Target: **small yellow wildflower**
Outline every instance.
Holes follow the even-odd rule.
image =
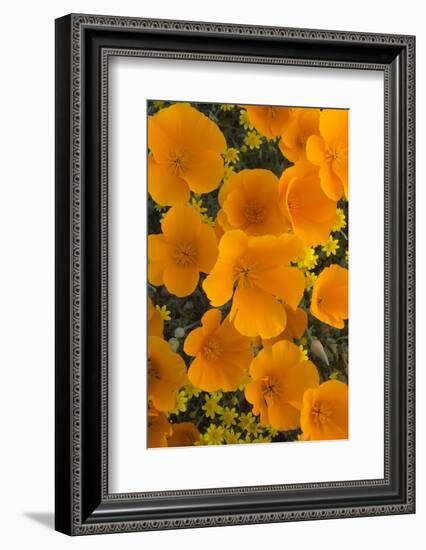
[[[235,432],[233,428],[232,428],[225,430],[224,434],[225,442],[228,444],[236,444],[241,443],[241,433],[239,432]]]
[[[236,419],[238,418],[238,414],[234,408],[224,407],[220,418],[222,422],[225,427],[231,427],[231,426],[236,424]]]
[[[204,439],[205,439],[208,445],[216,445],[224,443],[224,435],[225,431],[222,426],[217,426],[211,423],[204,435]]]
[[[215,227],[215,223],[214,219],[206,214],[204,214],[200,217],[202,218],[202,222],[207,224],[208,225],[212,227]]]
[[[235,148],[228,148],[224,154],[224,159],[226,164],[235,164],[239,159],[240,152]]]
[[[298,259],[297,264],[300,269],[305,269],[310,270],[314,269],[317,264],[318,259],[318,255],[315,253],[315,249],[311,247],[305,247],[302,256]]]
[[[188,381],[184,386],[184,390],[188,398],[189,399],[190,399],[195,396],[196,397],[198,397],[201,392],[201,390],[193,385],[192,383]]]
[[[344,228],[346,227],[346,220],[344,211],[340,208],[336,208],[336,220],[335,224],[332,229],[333,232],[339,231]]]
[[[262,137],[254,130],[252,130],[247,133],[244,139],[244,143],[252,150],[257,149],[261,146],[262,142]]]
[[[235,171],[233,167],[228,165],[225,165],[224,170],[223,180],[225,181],[235,174]]]
[[[256,437],[261,433],[263,432],[263,428],[257,423],[256,422],[249,424],[246,429],[247,435],[251,435],[255,437]]]
[[[222,408],[218,403],[220,399],[220,397],[215,397],[207,395],[205,397],[205,403],[202,407],[202,410],[206,411],[205,412],[206,416],[212,419],[214,418],[216,414],[221,414],[223,409]]]
[[[245,130],[249,130],[253,129],[253,126],[250,121],[248,114],[246,110],[241,110],[239,119],[240,125],[242,125]]]
[[[201,215],[203,215],[206,211],[207,213],[207,208],[203,206],[202,200],[200,199],[198,200],[194,197],[193,196],[190,202],[190,206],[191,206]]]
[[[317,278],[317,276],[315,273],[311,272],[305,272],[305,286],[306,290],[308,290],[312,288]]]
[[[153,101],[153,104],[156,109],[161,109],[164,105],[164,101]]]
[[[255,418],[251,412],[247,413],[243,413],[240,415],[240,419],[238,424],[241,429],[247,431],[248,426],[254,423],[255,423],[256,419]]]
[[[328,240],[322,245],[322,249],[326,254],[327,258],[328,257],[332,255],[335,255],[337,251],[340,247],[339,248],[338,240],[333,238],[332,236],[329,236]]]
[[[179,414],[179,412],[186,412],[187,408],[187,405],[188,397],[185,391],[183,390],[182,390],[177,393],[176,398],[176,404],[175,408],[170,412],[174,414]]]
[[[267,435],[261,434],[260,433],[257,437],[252,440],[252,443],[268,443],[272,441],[271,437]]]
[[[235,106],[236,105],[228,104],[221,104],[220,107],[221,110],[226,112],[227,111],[231,111]]]
[[[247,152],[248,149],[246,145],[242,145],[240,148],[240,151],[244,153]]]
[[[308,351],[305,349],[304,349],[303,345],[299,345],[299,348],[301,352],[301,360],[304,361],[308,361],[309,359],[308,355]]]
[[[209,444],[205,436],[205,434],[200,435],[200,436],[199,440],[194,443],[194,445],[204,446]]]
[[[167,207],[157,204],[156,205],[155,203],[154,208],[155,211],[160,213],[166,210],[167,208]]]
[[[338,371],[336,371],[332,372],[329,376],[329,379],[332,380],[337,380],[339,379],[339,375]]]
[[[348,248],[345,252],[345,260],[347,264],[349,261],[349,251]]]
[[[237,396],[235,395],[233,395],[231,399],[231,405],[236,406],[239,404],[239,401]]]
[[[271,437],[275,437],[279,434],[279,430],[276,429],[271,426],[269,426],[268,425],[267,430]]]
[[[156,309],[160,312],[161,316],[164,321],[169,321],[171,318],[171,312],[168,310],[166,305],[161,306],[161,307],[158,305],[156,305]]]

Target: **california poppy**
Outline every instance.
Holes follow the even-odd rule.
[[[285,304],[284,306],[286,311],[287,319],[286,327],[283,332],[274,338],[263,340],[263,346],[270,346],[283,339],[292,341],[294,339],[301,339],[306,330],[308,321],[306,310],[300,308],[292,309],[291,307]]]
[[[221,323],[221,312],[217,309],[210,309],[201,317],[202,327],[194,329],[187,337],[184,344],[184,350],[186,354],[195,357],[188,370],[188,378],[193,385],[207,392],[211,392],[219,390],[228,391],[235,391],[243,380],[247,369],[253,356],[251,351],[250,338],[242,335],[236,330],[227,317]]]
[[[151,284],[157,286],[164,284],[169,292],[179,297],[188,296],[194,291],[198,283],[200,272],[209,273],[215,263],[218,251],[216,237],[213,228],[202,222],[200,214],[186,204],[173,207],[165,214],[161,223],[162,234],[148,236],[148,279]]]
[[[153,200],[162,205],[173,205],[187,202],[190,190],[198,194],[210,192],[217,188],[223,178],[224,170],[224,162],[221,155],[226,151],[227,147],[225,138],[216,124],[201,112],[186,103],[176,103],[171,106],[161,110],[148,118],[148,146],[151,154],[148,159],[148,190]]]
[[[348,270],[337,264],[333,264],[325,268],[320,274],[314,284],[311,303],[311,313],[321,321],[339,329],[344,328],[344,320],[348,318]]]
[[[282,301],[296,309],[304,292],[304,276],[297,268],[289,266],[290,261],[297,259],[302,251],[302,242],[295,235],[284,234],[279,237],[272,236],[250,237],[240,230],[231,230],[224,234],[219,245],[219,257],[214,267],[203,283],[203,287],[213,306],[221,306],[233,298],[229,319],[241,334],[252,337],[273,338],[286,328],[286,311]]]
[[[281,206],[286,217],[295,234],[304,242],[305,246],[317,245],[326,241],[336,221],[336,202],[328,197],[323,191],[317,169],[305,161],[285,169],[281,176],[279,187]]]
[[[176,403],[176,391],[186,382],[186,367],[184,361],[180,355],[172,351],[166,341],[156,336],[148,336],[148,397],[152,402],[154,407],[160,411],[169,411],[173,409]]]
[[[160,312],[154,306],[150,297],[148,296],[147,314],[148,320],[148,336],[158,336],[162,338],[163,334],[164,322]]]
[[[300,425],[300,411],[304,392],[309,388],[316,388],[319,383],[319,374],[314,364],[310,361],[303,361],[298,346],[284,339],[270,347],[263,348],[252,362],[250,366],[251,381],[245,388],[246,399],[253,405],[253,413],[260,416],[260,423],[264,426],[270,426],[279,430],[290,430],[297,429]]]
[[[172,432],[170,437],[168,438],[167,443],[168,447],[174,447],[193,446],[200,438],[200,433],[196,426],[191,422],[183,422],[181,423],[172,424]]]
[[[340,110],[324,109],[320,115],[319,129],[320,135],[309,136],[306,146],[306,155],[308,160],[313,164],[320,167],[319,175],[321,182],[321,186],[325,193],[333,200],[338,200],[342,197],[343,193],[348,197],[348,111],[344,110]]]
[[[306,145],[308,138],[312,135],[319,134],[319,129],[320,109],[300,108],[293,111],[290,122],[286,126],[279,143],[279,148],[285,157],[292,162],[297,162],[306,158]]]
[[[151,404],[148,409],[148,418],[147,427],[148,431],[147,435],[148,443],[148,448],[168,447],[167,440],[172,434],[172,427],[164,413],[156,410]]]
[[[246,109],[250,122],[257,131],[269,139],[272,139],[281,135],[285,124],[289,122],[292,113],[292,109],[284,107],[272,106],[251,106],[246,105],[242,106]]]
[[[279,235],[289,228],[279,204],[279,180],[270,170],[258,169],[246,169],[230,177],[222,186],[219,193],[219,203],[222,208],[217,218],[224,230],[235,229],[242,229],[247,235]]]
[[[302,431],[301,440],[323,440],[348,439],[348,387],[345,383],[335,380],[330,380],[323,383],[316,388],[305,391],[303,398],[301,413],[301,427]]]

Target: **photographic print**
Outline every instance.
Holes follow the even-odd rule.
[[[157,100],[148,102],[148,447],[166,447],[348,439],[348,111],[340,109],[171,102]]]

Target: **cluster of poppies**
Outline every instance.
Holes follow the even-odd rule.
[[[156,447],[276,441],[341,439],[348,438],[348,389],[347,354],[348,298],[347,210],[348,190],[348,112],[332,109],[150,102],[148,122],[148,190],[149,194],[148,277],[148,447]]]

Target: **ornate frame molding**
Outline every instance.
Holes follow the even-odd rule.
[[[57,529],[75,535],[131,531],[319,519],[407,513],[414,513],[414,258],[415,82],[415,37],[298,29],[83,15],[71,15],[57,21],[57,194],[70,193],[57,202],[57,216],[68,215],[69,225],[57,220],[57,242],[61,247],[68,238],[68,248],[59,254],[57,277],[70,284],[68,288],[59,281],[57,328],[60,333],[57,356],[57,427],[70,422],[65,436],[57,434],[58,483],[68,486],[57,491]],[[226,61],[376,70],[383,71],[385,80],[385,408],[385,479],[340,482],[152,493],[109,494],[107,470],[108,362],[107,344],[108,288],[107,270],[108,262],[107,240],[108,160],[107,126],[108,122],[108,61],[111,56],[132,56],[211,61]],[[100,208],[99,225],[100,247],[99,284],[100,408],[98,420],[100,450],[97,458],[99,477],[95,485],[99,495],[87,483],[84,461],[87,453],[84,428],[88,416],[83,405],[86,399],[85,352],[86,283],[88,264],[86,233],[92,229],[88,221],[85,199],[87,128],[88,99],[90,92],[86,70],[96,46],[89,46],[88,32],[104,31],[135,37],[139,33],[148,36],[165,34],[170,37],[230,37],[238,44],[255,39],[271,44],[289,41],[303,45],[322,44],[332,52],[334,47],[348,52],[348,60],[334,59],[332,53],[323,58],[201,52],[124,46],[113,44],[97,44],[100,88],[99,149]],[[391,440],[397,436],[404,439],[406,469],[398,473],[404,477],[397,499],[362,505],[314,506],[307,501],[305,509],[260,509],[247,513],[233,512],[152,518],[142,510],[131,517],[123,511],[129,506],[135,508],[143,499],[231,495],[243,497],[255,493],[303,493],[307,490],[329,489],[330,491],[391,486]],[[391,337],[391,288],[400,282],[405,318],[398,334],[404,341],[392,346]],[[391,432],[391,415],[396,394],[405,408],[405,435]],[[356,60],[356,48],[360,45],[368,45],[376,51],[389,52],[389,61]],[[398,100],[407,107],[404,136],[395,136],[395,104]],[[404,378],[405,392],[403,396],[390,385],[396,374]],[[399,260],[404,281],[395,281],[392,268]],[[390,361],[396,357],[403,363],[398,374],[392,371]],[[394,178],[399,176],[397,192],[403,204],[394,204]],[[398,215],[398,243],[391,228],[396,219]],[[60,308],[65,299],[69,302],[69,317]],[[391,156],[395,150],[401,151],[395,167]],[[64,388],[69,391],[69,401],[62,403]],[[63,125],[67,105],[70,119]],[[65,90],[60,87],[67,80]]]

